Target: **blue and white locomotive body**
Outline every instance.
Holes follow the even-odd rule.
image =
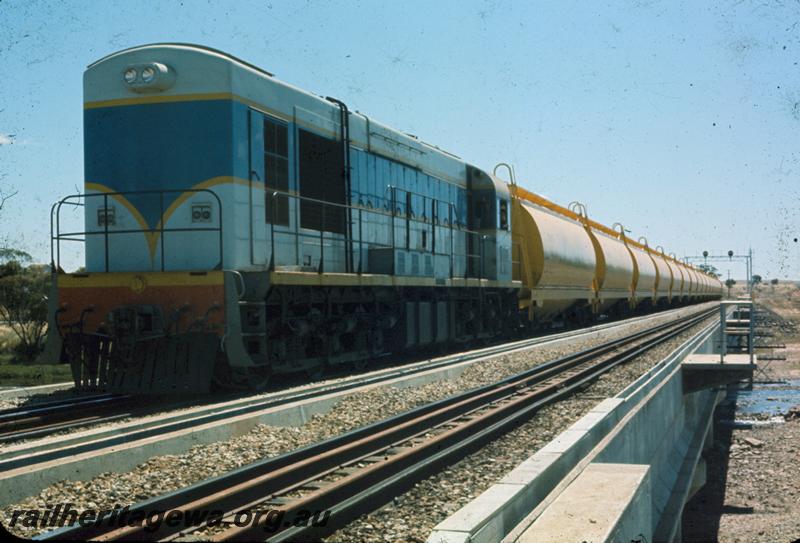
[[[163,323],[125,328],[129,342],[152,342],[154,337],[173,334],[165,323],[189,304],[166,306],[154,285],[169,274],[218,274],[225,291],[224,300],[209,300],[205,315],[216,312],[224,316],[216,325],[221,354],[214,360],[218,380],[242,385],[276,373],[303,370],[314,373],[330,363],[360,361],[384,353],[496,335],[516,314],[516,282],[512,280],[509,192],[506,185],[448,153],[347,109],[341,101],[319,97],[277,80],[271,74],[221,52],[193,45],[164,44],[138,47],[110,55],[89,66],[85,74],[85,194],[79,197],[85,208],[86,273],[61,281],[72,289],[135,284],[136,302],[127,304],[126,320]],[[61,320],[80,320],[80,334],[108,337],[116,300],[102,299],[88,314],[79,302],[62,306]],[[119,361],[110,353],[102,364],[132,368],[136,360]],[[145,390],[153,384],[129,382],[115,388]],[[56,260],[67,236],[56,231]],[[73,290],[91,298],[107,294]]]
[[[369,246],[405,247],[407,265],[395,268],[395,274],[438,277],[465,276],[467,261],[466,238],[451,231],[468,229],[467,164],[454,156],[383,125],[359,113],[343,113],[341,105],[280,82],[266,72],[216,51],[187,45],[153,45],[113,54],[90,66],[85,75],[85,140],[86,186],[89,192],[154,192],[132,196],[123,208],[108,209],[117,226],[157,230],[163,213],[164,227],[191,228],[192,205],[209,227],[218,227],[221,211],[224,268],[255,271],[266,266],[297,266],[334,272],[369,271]],[[139,235],[109,247],[109,271],[150,271],[204,268],[215,262],[212,234],[171,233],[162,254],[161,239],[146,240]],[[98,235],[87,250],[89,271],[105,271],[105,251]],[[99,197],[86,212],[86,230],[100,230],[105,226],[96,217],[103,212]],[[351,211],[344,221],[334,205],[315,207],[312,199],[363,210],[360,225],[358,213]],[[391,228],[390,215],[422,219]],[[312,238],[322,230],[328,233],[322,251]],[[149,84],[142,81],[140,72],[150,68],[155,74]],[[222,208],[205,193],[190,193],[213,188]],[[510,279],[510,269],[506,267],[495,278]],[[130,84],[124,80],[129,69],[138,75]],[[377,266],[385,269],[385,259],[377,257]]]

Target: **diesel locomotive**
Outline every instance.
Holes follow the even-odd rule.
[[[76,386],[134,393],[204,393],[217,386],[260,388],[276,373],[305,372],[314,379],[328,366],[346,363],[361,366],[383,355],[424,348],[453,348],[470,342],[522,335],[553,324],[588,321],[600,316],[657,310],[721,297],[722,285],[716,278],[628,236],[620,224],[611,229],[590,219],[581,203],[562,207],[520,187],[512,180],[506,181],[438,147],[388,127],[334,98],[319,96],[284,83],[266,71],[218,50],[190,44],[153,44],[116,52],[90,65],[84,75],[85,192],[60,199],[51,209],[53,275],[46,354],[53,360],[71,364]],[[62,271],[60,255],[76,242],[85,245],[85,268],[76,274]],[[64,212],[78,205],[84,212],[84,228],[64,227]]]

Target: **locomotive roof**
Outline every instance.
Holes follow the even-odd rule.
[[[220,50],[206,46],[195,44],[180,42],[155,42],[157,43],[145,44],[124,49],[107,55],[88,65],[87,70],[102,62],[113,57],[131,52],[137,50],[154,47],[174,47],[194,49],[204,52],[208,54],[213,54],[243,65],[258,72],[270,77],[274,77],[274,74],[235,56]]]
[[[234,77],[222,88],[213,88],[221,85],[194,82],[201,88],[200,92],[229,92],[258,108],[272,112],[271,104],[284,106],[283,117],[288,120],[294,115],[293,107],[323,123],[329,132],[333,132],[331,123],[318,116],[324,111],[326,117],[333,114],[338,120],[338,106],[324,97],[276,78],[272,73],[222,51],[209,47],[187,43],[172,43],[166,42],[136,46],[112,53],[88,65],[87,76],[99,69],[108,61],[121,61],[128,55],[140,57],[149,50],[156,49],[179,51],[205,56],[224,62],[241,71],[242,77]],[[358,147],[367,148],[390,159],[407,164],[454,184],[466,186],[466,163],[460,157],[441,148],[379,122],[357,110],[350,110],[350,131],[352,144]],[[131,100],[130,93],[115,81],[112,87],[108,87],[104,76],[85,88],[86,102],[92,104],[124,99]],[[260,81],[295,94],[278,97],[271,91],[266,95],[279,101],[271,103],[257,99],[255,95],[265,96]],[[169,94],[194,92],[198,90],[184,88],[178,93],[177,86]]]

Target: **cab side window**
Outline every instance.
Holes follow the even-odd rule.
[[[275,224],[289,226],[289,212],[287,196],[282,194],[273,195],[273,191],[288,192],[288,130],[287,125],[278,121],[264,117],[264,161],[265,183],[265,209],[266,221]]]
[[[509,225],[508,222],[508,201],[504,199],[498,199],[498,207],[499,211],[498,218],[498,228],[502,230],[508,230]]]

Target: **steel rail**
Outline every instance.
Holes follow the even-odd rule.
[[[110,408],[117,409],[133,403],[133,397],[129,395],[119,395],[105,394],[85,396],[20,407],[0,412],[0,443],[28,437],[28,434],[37,435],[50,432],[79,421],[88,421],[104,418],[103,411]]]
[[[0,443],[4,443],[46,436],[59,431],[97,424],[105,424],[131,417],[142,417],[169,410],[200,406],[215,401],[212,397],[204,397],[200,399],[187,399],[183,397],[166,398],[166,403],[161,403],[162,396],[150,397],[150,405],[141,405],[141,398],[133,395],[109,395],[101,401],[92,401],[88,396],[85,401],[60,406],[55,405],[40,414],[9,421],[7,427],[0,421]],[[25,457],[24,465],[41,461],[42,457],[35,455]],[[18,467],[20,462],[5,460],[0,460],[0,471],[10,463]],[[70,454],[75,454],[74,449]]]
[[[14,409],[0,414],[0,443],[4,443],[45,436],[56,432],[93,424],[112,422],[134,416],[144,416],[170,409],[176,409],[200,405],[212,401],[210,397],[199,400],[193,399],[188,400],[180,397],[168,399],[168,403],[151,402],[151,405],[141,405],[140,399],[133,395],[103,394],[53,402],[24,408]],[[4,461],[0,459],[0,469]],[[6,420],[2,419],[7,414]]]
[[[413,484],[429,470],[453,461],[493,437],[524,421],[532,412],[584,385],[612,367],[624,362],[672,338],[715,313],[714,309],[638,332],[535,367],[512,377],[425,405],[399,415],[277,457],[266,459],[130,508],[130,512],[220,510],[230,519],[235,512],[257,508],[283,512],[290,517],[301,510],[335,509],[334,522],[324,529],[329,530],[347,522],[353,514],[370,510],[401,486]],[[169,539],[197,529],[161,525],[158,530],[144,530],[144,526],[112,526],[108,516],[96,525],[70,527],[46,534],[42,538],[111,540],[126,539]],[[268,535],[260,525],[244,528],[232,527],[217,535],[222,539],[264,539]],[[276,540],[315,539],[322,532],[307,532],[293,527],[273,536]],[[303,490],[312,491],[294,500],[280,499],[279,495]],[[332,484],[318,484],[319,479],[333,476],[341,478]],[[411,479],[400,475],[409,470],[415,475]],[[357,499],[366,493],[366,499]]]
[[[24,413],[36,413],[55,408],[77,404],[87,401],[105,400],[115,395],[112,394],[97,394],[49,401],[23,405],[8,409],[0,410],[0,421],[12,419]]]
[[[58,422],[44,422],[46,421],[34,422],[25,429],[16,429],[5,432],[0,432],[0,443],[9,443],[35,439],[49,436],[54,433],[101,424],[106,424],[142,414],[141,412],[130,410],[125,410],[112,415],[105,413],[89,413],[82,417],[70,417],[66,420]],[[150,410],[145,410],[144,414],[150,413]]]

